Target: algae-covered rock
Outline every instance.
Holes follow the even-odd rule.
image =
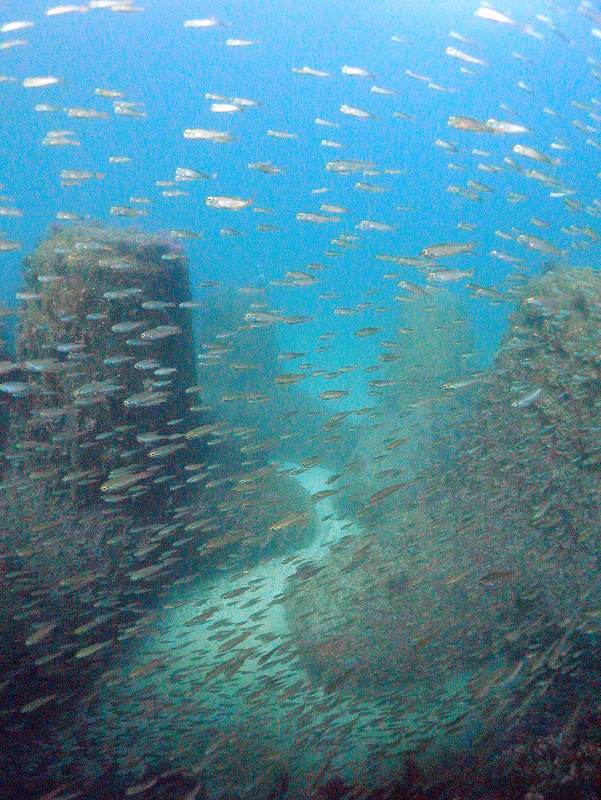
[[[396,339],[390,342],[378,358],[384,367],[371,382],[371,391],[377,402],[376,408],[366,415],[361,427],[355,456],[359,464],[363,485],[372,493],[391,482],[391,478],[402,479],[408,487],[420,471],[448,457],[450,445],[449,438],[465,417],[468,409],[469,388],[458,393],[441,390],[445,383],[469,377],[474,369],[473,341],[467,319],[457,298],[447,290],[428,287],[422,294],[405,298],[399,317],[400,325]]]
[[[290,598],[291,625],[301,640],[314,672],[336,683],[344,670],[343,684],[378,694],[382,683],[443,680],[454,658],[468,662],[471,650],[485,653],[481,630],[468,631],[460,619],[466,600],[458,580],[446,582],[453,546],[444,532],[433,543],[431,515],[419,498],[429,484],[417,477],[426,470],[439,471],[454,453],[454,440],[469,414],[471,386],[457,393],[444,385],[471,379],[474,363],[469,325],[456,298],[446,290],[430,289],[403,304],[397,341],[389,344],[381,359],[385,366],[372,386],[378,405],[366,414],[359,430],[353,475],[354,505],[367,536],[336,549],[323,572]],[[438,609],[442,606],[447,610],[443,617]]]
[[[384,684],[399,697],[411,698],[417,691],[431,720],[430,737],[439,737],[447,725],[434,705],[452,679],[465,679],[454,699],[464,705],[460,716],[510,720],[524,714],[554,681],[577,669],[578,659],[598,615],[589,613],[591,603],[598,605],[598,532],[601,528],[599,497],[601,370],[601,277],[587,270],[552,271],[530,283],[511,320],[511,327],[491,368],[480,377],[481,396],[468,424],[463,414],[461,443],[451,461],[439,460],[416,480],[414,497],[400,489],[389,497],[375,494],[361,510],[362,523],[371,535],[338,548],[321,573],[291,592],[287,606],[291,627],[300,642],[307,669],[327,685],[378,695]],[[449,426],[448,417],[438,418],[433,408],[431,427]],[[399,701],[399,713],[408,721],[408,707]],[[418,425],[411,434],[420,442]],[[401,470],[403,461],[392,462]]]
[[[18,656],[16,673],[7,690],[17,718],[10,721],[15,739],[31,740],[34,729],[52,751],[53,729],[67,730],[73,720],[61,718],[60,692],[76,697],[97,670],[137,634],[124,599],[149,592],[138,583],[147,572],[161,578],[180,561],[167,552],[164,530],[176,504],[189,499],[198,488],[187,482],[186,464],[199,460],[205,448],[203,439],[186,440],[184,433],[207,420],[190,412],[187,388],[196,384],[186,261],[167,239],[142,233],[80,226],[54,230],[25,262],[22,286],[17,296],[21,304],[15,358],[2,368],[2,394],[7,420],[0,505],[0,549],[3,573],[8,577],[5,593],[9,622],[2,625],[2,636],[9,636],[9,623],[18,627],[11,650]],[[52,698],[29,713],[28,703],[47,694]]]
[[[487,496],[487,519],[499,528],[505,527],[507,537],[516,537],[500,520],[511,519],[533,546],[551,544],[554,554],[565,548],[580,553],[579,564],[586,553],[596,557],[601,509],[599,502],[599,472],[601,465],[601,274],[585,269],[552,270],[528,284],[481,393],[479,411],[471,441],[454,476],[466,494]]]
[[[468,542],[473,559],[496,557],[498,569],[506,569],[503,563],[520,561],[520,569],[537,586],[538,602],[550,610],[567,637],[564,649],[569,654],[568,643],[576,634],[596,630],[595,616],[588,613],[601,596],[598,575],[601,506],[598,501],[601,460],[601,274],[587,269],[560,269],[548,272],[527,284],[498,354],[481,390],[480,407],[455,470],[447,472],[444,483],[449,518],[462,535],[461,544]],[[564,657],[553,659],[555,669],[563,668]]]
[[[10,662],[0,659],[0,666],[14,668],[7,694],[14,717],[9,722],[20,757],[27,749],[16,744],[38,735],[54,758],[41,763],[24,755],[27,770],[79,769],[77,741],[88,724],[86,692],[105,669],[113,668],[146,637],[158,617],[160,605],[178,588],[196,581],[203,586],[212,575],[278,553],[303,540],[313,521],[304,494],[267,462],[260,431],[245,428],[210,410],[206,398],[210,380],[204,372],[197,378],[193,340],[187,262],[170,241],[158,236],[100,228],[75,227],[54,230],[26,262],[16,357],[6,368],[3,386],[8,422],[0,512],[0,567],[8,582],[0,615],[0,635],[14,639]],[[231,320],[242,309],[221,299],[222,314]],[[71,744],[59,760],[58,734]],[[47,695],[45,702],[29,711],[29,703]]]
[[[29,388],[14,395],[19,408],[14,412],[8,457],[21,473],[44,472],[45,487],[69,491],[70,498],[88,504],[102,494],[114,505],[144,497],[137,510],[155,514],[164,504],[178,478],[160,481],[181,459],[180,451],[189,445],[182,434],[190,424],[190,397],[185,391],[195,383],[194,355],[190,312],[186,306],[190,299],[186,261],[167,239],[146,234],[87,227],[58,229],[26,260],[23,289],[19,294],[23,305],[17,339],[16,360],[19,371],[10,376]]]

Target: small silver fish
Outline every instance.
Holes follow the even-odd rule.
[[[517,400],[513,401],[511,405],[515,408],[521,408],[528,407],[538,399],[542,393],[542,387],[538,387],[537,389],[530,393]]]

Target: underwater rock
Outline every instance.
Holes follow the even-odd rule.
[[[452,444],[450,440],[468,414],[471,386],[459,392],[440,391],[444,383],[470,376],[474,369],[473,340],[467,318],[456,296],[445,289],[428,287],[423,294],[407,297],[401,307],[397,337],[385,347],[379,358],[384,367],[371,382],[371,394],[379,398],[377,410],[367,413],[360,427],[355,454],[361,473],[362,483],[373,493],[394,480],[402,480],[407,484],[396,505],[401,508],[419,471],[448,457]]]
[[[590,608],[599,604],[598,535],[601,524],[599,497],[601,373],[601,275],[581,268],[551,271],[529,282],[493,366],[482,376],[478,405],[464,429],[454,457],[439,459],[416,479],[413,498],[402,491],[366,502],[359,516],[370,534],[337,550],[319,575],[304,581],[302,592],[292,587],[287,604],[290,625],[310,675],[337,690],[380,697],[387,686],[407,730],[413,729],[424,743],[443,738],[464,718],[476,727],[501,718],[508,724],[525,715],[551,685],[577,669],[579,655],[598,626]],[[430,722],[418,731],[411,714],[421,703],[421,716]],[[443,713],[437,701],[452,694]]]
[[[598,555],[597,535],[600,527],[599,474],[601,467],[601,274],[582,268],[549,271],[524,287],[522,300],[511,318],[511,325],[480,393],[480,409],[456,470],[448,475],[448,488],[455,487],[466,497],[486,498],[486,508],[476,502],[470,527],[482,531],[482,524],[509,543],[515,540],[525,541],[549,562],[546,570],[569,569],[574,577],[590,575]],[[459,523],[470,519],[465,503],[459,503]]]
[[[102,495],[114,506],[144,497],[136,511],[147,516],[162,509],[177,478],[162,483],[159,476],[168,474],[181,459],[181,449],[189,446],[181,429],[190,423],[188,388],[196,383],[190,310],[179,306],[191,300],[186,259],[167,239],[142,233],[87,227],[56,229],[26,261],[16,359],[19,370],[11,377],[29,388],[14,395],[14,403],[19,405],[9,438],[15,444],[7,455],[20,474],[53,469],[56,474],[44,476],[45,485],[62,492],[68,486],[70,499],[88,505]]]
[[[110,655],[118,652],[143,629],[133,625],[127,605],[150,590],[141,584],[146,573],[160,578],[176,570],[181,559],[169,552],[168,525],[175,510],[199,492],[185,468],[189,462],[201,462],[207,446],[202,438],[186,439],[187,430],[208,422],[208,416],[189,412],[190,395],[185,391],[196,383],[190,310],[179,306],[191,300],[186,260],[167,238],[137,232],[80,226],[54,229],[25,263],[15,358],[3,377],[2,394],[8,420],[1,495],[0,564],[6,583],[1,629],[5,637],[16,623],[12,653],[0,657],[4,673],[12,676],[7,689],[9,702],[18,712],[12,729],[15,742],[31,740],[33,729],[50,751],[59,746],[53,736],[61,710],[60,691],[76,698]],[[28,703],[47,694],[54,693],[38,711]],[[32,772],[43,764],[26,757]],[[63,721],[65,734],[73,720]]]
[[[599,615],[595,612],[601,596],[598,532],[601,528],[599,477],[601,466],[601,273],[583,268],[558,268],[530,281],[524,288],[521,300],[510,320],[510,328],[480,392],[479,411],[466,435],[461,457],[440,483],[449,524],[461,533],[471,563],[492,563],[497,573],[509,570],[531,586],[524,594],[524,603],[552,622],[550,629],[517,627],[512,636],[520,649],[529,636],[540,651],[526,670],[530,687],[542,695],[550,681],[577,668],[579,651],[588,649],[599,635]]]

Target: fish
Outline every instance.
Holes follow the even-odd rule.
[[[358,182],[354,184],[354,189],[371,193],[382,193],[387,191],[385,187],[379,185],[362,182]]]
[[[372,78],[374,77],[372,73],[362,68],[349,66],[342,66],[341,70],[342,74],[356,77],[367,78]]]
[[[102,650],[110,646],[111,642],[109,641],[105,641],[101,642],[97,642],[77,650],[74,655],[74,658],[79,659],[86,658],[97,653]]]
[[[439,138],[435,140],[434,145],[439,147],[446,150],[446,151],[454,153],[458,152],[457,147],[453,144],[447,141]]]
[[[102,180],[105,177],[104,173],[99,173],[86,170],[70,169],[62,169],[60,175],[61,181],[80,181],[92,179]]]
[[[461,254],[469,253],[474,250],[474,243],[445,243],[441,244],[431,245],[424,248],[419,255],[429,258],[435,258],[450,257]]]
[[[399,491],[403,488],[405,484],[401,483],[396,483],[382,489],[374,493],[369,499],[369,505],[376,505],[378,504],[393,494]]]
[[[375,335],[383,330],[381,327],[375,327],[371,326],[367,327],[361,328],[354,332],[354,336],[362,338]]]
[[[474,12],[474,16],[501,24],[512,25],[510,26],[516,25],[516,22],[510,17],[500,12],[489,6],[481,6]]]
[[[364,171],[373,167],[373,163],[368,161],[354,160],[334,160],[326,163],[325,167],[326,171],[342,174],[348,174],[361,171]]]
[[[269,530],[277,532],[294,526],[307,524],[309,520],[309,516],[307,512],[290,512],[290,513],[270,525]]]
[[[428,280],[444,283],[465,279],[473,276],[473,271],[468,270],[450,269],[439,269],[430,271],[427,276]]]
[[[82,5],[69,4],[67,5],[59,5],[48,8],[45,12],[45,16],[54,16],[61,15],[69,13],[83,13],[88,10],[88,6]]]
[[[208,17],[204,18],[191,19],[184,21],[183,25],[185,28],[202,29],[207,29],[224,25],[218,18],[214,17]]]
[[[274,165],[270,162],[255,162],[247,164],[249,169],[257,170],[265,174],[274,175],[283,174],[284,170],[281,168]]]
[[[246,313],[244,316],[245,321],[250,322],[264,324],[272,324],[278,322],[283,322],[284,316],[277,313],[265,311],[252,311]]]
[[[43,696],[26,704],[21,706],[19,710],[21,714],[29,714],[46,705],[57,697],[56,693],[51,694]]]
[[[20,20],[16,21],[4,23],[0,26],[0,33],[6,33],[13,32],[18,30],[22,30],[33,27],[35,24],[35,22],[27,20]]]
[[[523,245],[533,250],[547,254],[554,255],[561,255],[561,251],[548,241],[540,237],[524,234],[520,234],[516,240],[519,244]]]
[[[285,280],[290,285],[306,287],[304,286],[312,286],[318,283],[318,279],[309,273],[296,270],[294,271],[289,271],[285,273]]]
[[[257,40],[244,39],[238,38],[229,38],[225,41],[226,46],[233,47],[247,47],[259,44]]]
[[[512,147],[513,152],[536,161],[543,163],[551,164],[556,166],[560,164],[561,162],[559,158],[553,158],[538,150],[524,145],[517,144]]]
[[[244,199],[239,197],[223,196],[208,196],[205,200],[205,205],[212,208],[238,211],[244,208],[251,206],[253,201],[250,199]]]
[[[381,232],[391,232],[396,228],[392,225],[371,220],[363,220],[354,227],[359,230],[365,230]]]
[[[67,116],[72,118],[81,119],[109,119],[109,114],[106,112],[100,111],[93,109],[88,109],[73,107],[66,109]]]
[[[518,134],[530,132],[528,128],[520,124],[507,121],[502,121],[491,118],[486,121],[487,129],[496,134]]]
[[[312,212],[298,212],[296,215],[296,219],[300,221],[316,224],[321,224],[340,221],[340,217],[314,213]]]
[[[73,138],[73,132],[49,131],[43,139],[42,141],[42,145],[51,147],[66,146],[80,146],[80,140]]]
[[[148,470],[144,470],[136,473],[129,473],[127,472],[122,475],[114,476],[100,486],[100,491],[108,493],[119,492],[132,487],[139,483],[143,479],[151,476],[152,472]]]
[[[406,76],[419,81],[429,83],[431,82],[431,78],[427,76],[408,69],[405,72]]]
[[[210,107],[210,111],[213,113],[236,113],[242,111],[242,108],[238,105],[234,103],[226,102],[213,102]]]
[[[486,123],[470,117],[454,116],[449,116],[447,122],[450,127],[460,130],[471,131],[477,133],[489,133],[490,130]]]
[[[149,390],[131,395],[123,401],[123,405],[127,408],[147,408],[167,403],[171,393],[164,391],[159,391]]]
[[[481,121],[471,117],[451,116],[448,119],[448,125],[456,129],[475,132],[476,133],[511,134],[529,133],[529,129],[521,124],[507,121],[503,121],[491,118],[485,121]]]
[[[183,135],[185,139],[193,140],[210,141],[216,143],[226,143],[234,141],[232,135],[226,132],[210,129],[188,128],[184,130]]]
[[[45,88],[49,86],[58,85],[62,80],[54,76],[42,76],[40,77],[31,77],[25,78],[22,82],[22,86],[25,88]]]
[[[452,57],[462,61],[466,63],[484,66],[488,66],[487,62],[474,56],[472,56],[452,46],[446,47],[446,54]]]
[[[324,78],[331,77],[331,74],[325,71],[305,66],[298,68],[292,68],[292,72],[303,75],[308,75],[313,77]]]
[[[57,622],[50,622],[52,623],[43,624],[39,626],[29,635],[25,641],[25,645],[28,647],[35,645],[45,640],[57,627]]]
[[[347,104],[342,104],[339,109],[341,113],[359,119],[364,120],[372,118],[374,116],[369,112],[364,110]]]
[[[76,399],[112,395],[124,390],[124,386],[119,384],[115,384],[108,381],[93,381],[78,388],[73,391],[73,397]]]
[[[281,385],[289,385],[297,383],[307,377],[304,373],[282,373],[274,377],[274,382]]]
[[[28,46],[28,41],[24,39],[15,39],[13,40],[7,40],[1,43],[0,44],[0,50],[6,50],[11,49],[15,47]]]
[[[165,338],[181,334],[182,330],[180,326],[174,325],[160,325],[155,328],[143,331],[140,335],[141,340],[146,340],[155,341],[165,339]]]
[[[285,140],[290,139],[294,139],[298,138],[298,134],[291,132],[270,129],[267,131],[267,135],[273,138],[281,139]]]
[[[516,400],[511,403],[512,407],[517,408],[524,408],[529,406],[536,402],[541,396],[543,391],[542,387],[539,387],[527,395],[525,395],[517,400]]]

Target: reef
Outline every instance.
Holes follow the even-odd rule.
[[[412,747],[419,750],[463,727],[464,733],[508,729],[533,716],[550,693],[578,681],[598,636],[598,532],[600,528],[599,473],[601,441],[599,426],[601,343],[601,276],[587,269],[557,269],[527,283],[494,363],[474,381],[479,391],[468,417],[463,416],[459,443],[415,477],[408,493],[402,483],[392,495],[366,497],[359,514],[368,535],[337,548],[320,574],[292,588],[287,606],[291,628],[300,642],[307,671],[333,689],[377,696],[387,687],[391,696],[403,694],[397,713],[414,732]],[[417,725],[415,709],[419,707],[426,724]]]
[[[452,522],[474,546],[494,541],[499,569],[503,569],[503,553],[510,553],[524,547],[524,567],[527,573],[541,576],[545,585],[546,603],[575,619],[585,632],[594,626],[584,623],[583,614],[600,595],[596,574],[599,562],[598,536],[601,520],[599,473],[601,466],[601,276],[589,269],[559,269],[548,272],[527,284],[491,370],[482,384],[478,412],[454,469],[445,474],[443,491],[456,497]],[[476,546],[475,556],[482,552],[483,546]]]

